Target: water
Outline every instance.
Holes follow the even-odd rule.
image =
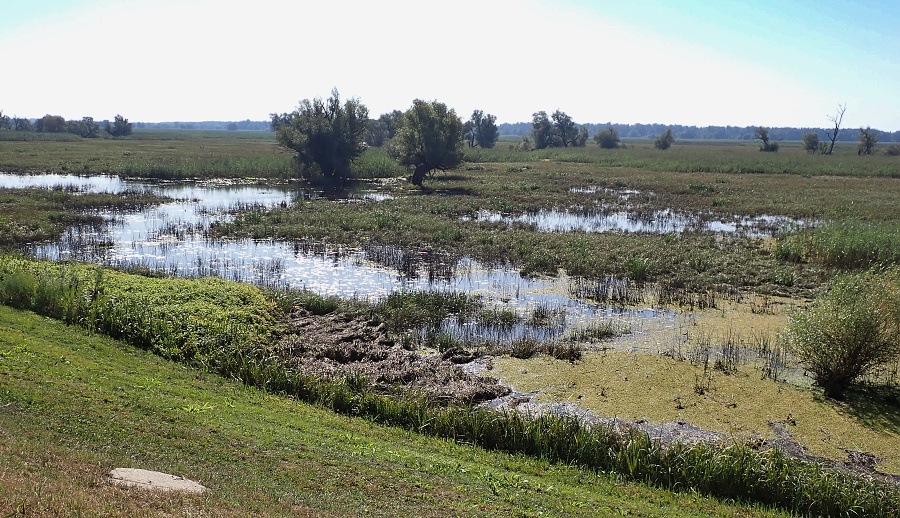
[[[513,223],[533,226],[540,232],[567,232],[578,231],[594,233],[607,232],[627,232],[660,234],[709,231],[719,233],[733,233],[753,237],[765,237],[777,235],[782,229],[803,226],[808,222],[780,216],[767,215],[755,216],[743,216],[735,215],[727,220],[709,213],[677,213],[667,209],[653,211],[635,212],[603,210],[581,213],[557,210],[543,210],[513,216],[489,211],[479,211],[473,219],[479,221]]]
[[[46,175],[21,176],[0,173],[0,187],[16,188],[31,187],[72,189],[87,192],[150,192],[176,200],[156,207],[132,212],[109,211],[101,214],[109,223],[105,229],[71,227],[58,243],[39,244],[28,247],[30,254],[51,260],[70,259],[118,267],[139,266],[183,276],[211,276],[263,285],[308,289],[318,293],[374,301],[398,290],[437,290],[481,295],[491,305],[512,310],[524,318],[539,307],[552,308],[562,314],[561,326],[534,326],[521,323],[505,329],[468,323],[448,323],[445,330],[463,338],[475,340],[505,340],[525,336],[549,340],[599,320],[615,320],[636,335],[665,321],[672,327],[678,316],[673,312],[650,309],[624,309],[589,302],[572,296],[576,281],[561,275],[555,278],[525,278],[511,267],[486,267],[473,260],[453,258],[424,251],[411,251],[385,246],[356,249],[319,243],[213,239],[207,235],[211,222],[230,219],[234,211],[249,208],[273,208],[324,195],[291,185],[272,186],[240,185],[217,182],[185,183],[152,183],[100,176]],[[377,203],[382,197],[375,192],[353,195],[358,202]]]

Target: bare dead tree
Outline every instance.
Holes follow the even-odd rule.
[[[830,155],[840,134],[841,130],[842,119],[846,110],[846,104],[842,105],[839,104],[835,116],[828,116],[828,119],[834,124],[834,128],[831,130],[826,130],[826,134],[830,140],[830,144],[827,150],[824,154]]]

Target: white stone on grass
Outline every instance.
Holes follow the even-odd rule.
[[[207,490],[204,486],[194,481],[178,476],[160,472],[133,468],[115,468],[108,475],[111,483],[122,486],[167,491],[179,491],[193,493],[201,493]]]

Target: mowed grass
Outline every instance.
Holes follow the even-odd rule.
[[[0,306],[0,513],[5,516],[490,516],[784,516],[777,512],[723,503],[691,493],[678,494],[617,481],[615,477],[523,457],[488,452],[481,449],[378,425],[258,391],[214,375],[200,373],[106,338],[31,313]],[[114,467],[133,467],[165,471],[200,481],[210,490],[199,497],[116,488],[106,483],[105,474]]]

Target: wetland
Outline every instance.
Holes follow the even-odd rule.
[[[328,188],[285,179],[281,169],[273,178],[235,174],[187,179],[131,178],[91,173],[0,174],[4,245],[36,258],[62,263],[85,262],[156,277],[219,278],[260,286],[288,300],[274,348],[293,371],[328,378],[359,375],[385,392],[406,384],[439,400],[482,401],[530,413],[552,412],[658,425],[675,423],[713,441],[735,441],[763,449],[788,442],[805,456],[840,462],[863,459],[872,472],[900,475],[897,365],[889,366],[854,389],[854,399],[835,401],[823,397],[781,336],[792,315],[806,306],[840,268],[815,249],[790,247],[825,242],[821,229],[843,222],[874,233],[881,264],[896,262],[900,191],[894,170],[900,163],[880,161],[874,168],[814,175],[798,149],[785,148],[776,161],[750,173],[715,163],[716,153],[696,144],[656,162],[638,145],[615,155],[595,150],[551,156],[479,149],[462,168],[427,179],[424,188],[413,188],[402,178],[374,178]],[[728,152],[758,162],[756,148],[736,146]],[[46,227],[30,223],[37,207],[52,214]],[[30,225],[41,232],[17,232]]]

